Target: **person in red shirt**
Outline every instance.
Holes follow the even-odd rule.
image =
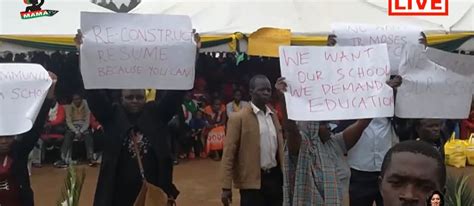
[[[64,106],[60,104],[54,99],[51,107],[49,110],[48,115],[46,119],[45,128],[43,132],[42,139],[45,141],[50,141],[46,144],[56,144],[60,145],[61,144],[56,142],[61,141],[63,141],[62,140],[66,131],[65,118],[66,116]]]
[[[471,111],[469,116],[468,119],[462,120],[461,123],[461,134],[460,138],[463,139],[468,139],[473,132],[474,134],[474,100],[471,104]]]
[[[3,136],[0,133],[0,205],[5,206],[33,206],[34,204],[33,192],[30,185],[29,175],[27,166],[29,153],[33,148],[37,141],[43,128],[52,101],[55,85],[57,80],[56,75],[50,73],[50,75],[53,80],[53,85],[50,87],[47,98],[43,105],[31,130],[23,134],[16,136]]]
[[[41,139],[38,142],[38,148],[35,148],[32,153],[32,164],[34,167],[41,168],[42,166],[41,162],[44,155],[44,151],[46,147],[55,147],[61,145],[66,131],[65,120],[65,111],[63,105],[59,104],[59,103],[56,99],[52,99],[52,103],[45,121],[44,129],[41,135]]]

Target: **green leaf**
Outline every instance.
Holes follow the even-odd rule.
[[[61,190],[61,195],[57,202],[57,206],[63,206],[63,204],[67,206],[78,206],[82,189],[83,184],[85,179],[85,170],[84,168],[78,173],[75,167],[69,166],[67,172],[66,177],[64,181],[64,186]]]
[[[454,177],[450,176],[447,180],[446,187],[445,201],[447,206],[448,205],[459,206],[474,205],[474,198],[473,189],[469,187],[469,182],[470,176],[464,176]]]

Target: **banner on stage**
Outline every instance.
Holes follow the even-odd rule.
[[[291,45],[291,31],[288,29],[266,28],[262,28],[257,31],[253,33],[249,36],[248,45],[248,54],[256,56],[277,57],[279,56],[279,46],[287,46]]]

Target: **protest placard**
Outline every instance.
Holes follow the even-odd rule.
[[[333,120],[354,119],[393,116],[394,106],[393,90],[386,83],[389,77],[390,68],[386,44],[357,47],[312,47],[286,46],[280,47],[280,64],[282,76],[286,78],[288,90],[285,94],[288,116],[291,120]]]
[[[1,63],[0,68],[0,136],[15,135],[24,133],[30,130],[46,97],[48,89],[51,85],[52,81],[47,71],[40,64],[12,63]]]
[[[472,96],[471,85],[473,80],[464,74],[458,73],[453,70],[434,63],[427,55],[427,51],[424,46],[408,44],[404,49],[405,54],[402,58],[400,66],[400,74],[403,79],[402,85],[398,88],[395,111],[396,116],[404,118],[428,118],[451,119],[464,119],[468,117],[470,110]],[[454,61],[453,58],[448,61]]]
[[[391,69],[391,74],[398,74],[398,69],[402,53],[402,47],[408,43],[418,44],[421,35],[422,29],[418,27],[407,25],[382,25],[360,24],[338,23],[331,25],[333,31],[337,38],[337,45],[344,46],[363,46],[386,43],[387,45]]]
[[[81,30],[84,37],[80,55],[81,71],[86,89],[99,89],[103,88],[116,89],[141,89],[145,88],[187,90],[193,87],[195,71],[196,43],[194,42],[191,21],[188,16],[174,15],[101,13],[81,12]]]
[[[472,80],[471,87],[472,92],[474,95],[474,56],[470,55],[456,54],[457,53],[448,52],[433,48],[429,47],[426,52],[427,57],[432,61],[437,64],[446,68],[456,73],[460,74],[464,76],[470,77],[471,82]]]

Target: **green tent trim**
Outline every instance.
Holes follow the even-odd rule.
[[[77,51],[73,40],[73,36],[69,35],[58,36],[58,35],[53,36],[33,35],[0,35],[0,41],[6,42],[23,46],[48,50],[54,50]],[[429,45],[436,48],[446,51],[454,51],[465,42],[474,36],[474,32],[470,32],[466,33],[440,34],[427,35]],[[240,52],[239,47],[239,40],[245,39],[247,35],[237,32],[233,34],[221,35],[205,35],[201,36],[201,48],[207,48],[227,44],[230,51],[235,51]],[[327,36],[293,36],[291,42],[292,45],[326,45]]]

